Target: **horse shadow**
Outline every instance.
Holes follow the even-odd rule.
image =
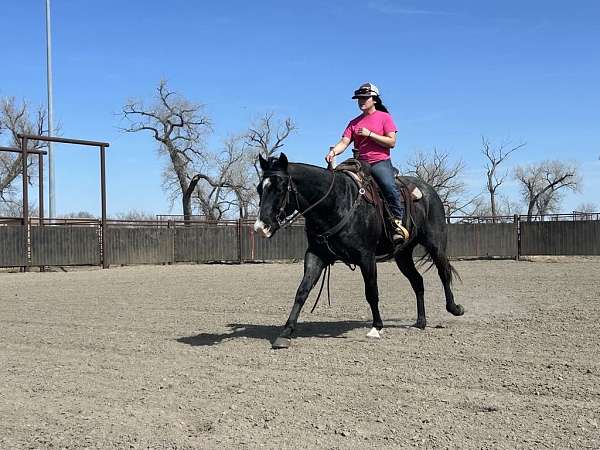
[[[210,346],[219,344],[224,341],[241,338],[262,339],[266,340],[270,342],[274,341],[281,332],[282,325],[269,325],[242,323],[232,323],[227,325],[232,331],[221,333],[201,333],[196,335],[177,338],[177,342],[193,346]],[[370,329],[371,325],[371,321],[353,320],[345,321],[324,321],[302,322],[295,332],[294,337],[331,338],[348,339],[347,333],[356,329]],[[395,324],[386,323],[385,328],[399,328],[410,329],[411,325]]]

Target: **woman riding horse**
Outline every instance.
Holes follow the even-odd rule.
[[[397,129],[392,118],[387,109],[383,104],[379,94],[379,89],[371,83],[364,83],[354,93],[353,99],[357,99],[361,114],[350,121],[345,130],[340,141],[329,151],[325,158],[327,162],[331,162],[334,157],[344,152],[352,141],[358,150],[358,159],[369,163],[371,167],[371,173],[380,188],[391,211],[392,216],[391,223],[393,230],[392,239],[396,245],[409,239],[409,232],[402,224],[405,212],[404,206],[401,199],[390,157],[390,150],[395,147]]]

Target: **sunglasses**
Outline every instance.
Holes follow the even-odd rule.
[[[371,90],[366,88],[362,88],[354,91],[354,96],[360,98],[367,98],[371,97],[375,95]]]

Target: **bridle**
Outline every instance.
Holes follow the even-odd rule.
[[[280,170],[263,170],[263,179],[274,176],[287,179],[287,186],[285,192],[285,196],[276,218],[278,225],[282,229],[287,227],[297,220],[298,217],[307,213],[328,197],[334,187],[336,176],[335,170],[332,173],[332,181],[326,193],[318,200],[307,207],[304,211],[300,211],[299,197],[305,200],[296,187],[290,174]],[[296,202],[296,208],[294,213],[288,218],[285,211],[290,201],[290,196],[293,191]]]

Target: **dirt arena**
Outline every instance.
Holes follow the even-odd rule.
[[[466,308],[466,315],[456,318],[445,312],[441,285],[434,271],[425,274],[428,327],[423,331],[410,328],[416,317],[416,304],[410,287],[391,262],[378,265],[382,313],[386,327],[381,340],[366,339],[371,314],[364,299],[360,274],[338,264],[332,269],[332,306],[324,301],[310,314],[316,291],[311,296],[301,316],[300,332],[289,350],[271,351],[270,343],[286,320],[302,270],[301,264],[144,266],[45,273],[0,273],[0,448],[365,448],[600,448],[600,260],[579,258],[530,262],[500,261],[455,261],[463,281],[455,285],[456,300]]]

